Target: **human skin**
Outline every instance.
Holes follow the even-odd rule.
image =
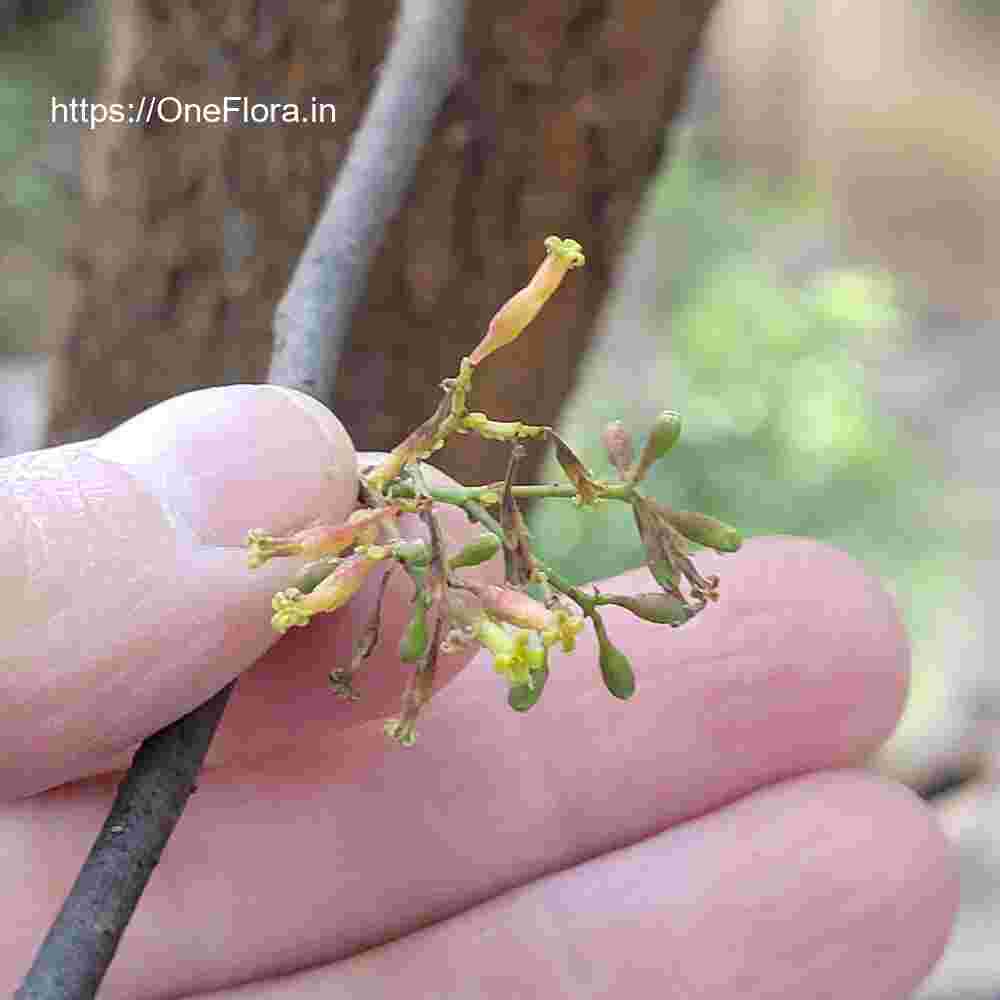
[[[313,400],[275,387],[234,386],[189,394],[156,406],[100,440],[0,461],[0,793],[0,890],[7,929],[0,942],[0,993],[14,991],[93,841],[134,744],[242,673],[198,788],[163,855],[102,987],[102,1000],[213,995],[245,998],[492,997],[906,998],[943,949],[958,900],[951,853],[930,812],[910,791],[854,767],[892,731],[904,699],[909,668],[905,634],[889,596],[855,560],[822,544],[788,537],[753,539],[734,555],[697,554],[699,569],[722,576],[721,601],[677,631],[638,621],[622,608],[604,608],[611,636],[633,661],[639,690],[629,703],[611,698],[602,686],[588,629],[572,656],[555,655],[544,699],[523,716],[506,708],[505,686],[485,656],[446,659],[443,688],[421,715],[413,749],[387,742],[379,719],[395,711],[405,675],[392,653],[408,612],[408,584],[394,579],[387,598],[385,635],[359,683],[363,700],[347,705],[329,691],[326,674],[349,654],[352,636],[371,605],[371,587],[345,608],[277,641],[268,624],[270,595],[285,584],[296,561],[275,560],[251,574],[239,544],[249,527],[286,531],[345,517],[352,507],[358,458],[336,418]],[[650,589],[644,570],[604,584],[625,593]],[[476,534],[463,517],[454,517],[449,532]]]

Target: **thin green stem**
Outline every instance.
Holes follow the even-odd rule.
[[[477,500],[470,498],[457,504],[463,508],[470,519],[480,524],[499,538],[502,543],[506,542],[503,530],[500,525]]]
[[[434,500],[463,507],[470,502],[498,503],[502,484],[486,484],[477,486],[461,487],[429,487],[426,494]],[[577,495],[577,489],[570,483],[517,485],[510,487],[514,497],[520,499],[574,499]],[[632,503],[635,495],[635,485],[622,482],[598,482],[599,499],[609,499]],[[415,498],[421,494],[412,484],[396,483],[387,488],[386,495],[391,498]]]
[[[596,612],[597,600],[572,584],[556,570],[540,560],[536,560],[539,569],[552,586],[579,605],[585,616],[594,619],[598,617]],[[505,541],[501,526],[476,500],[470,500],[461,505],[469,517],[493,533],[503,542]]]

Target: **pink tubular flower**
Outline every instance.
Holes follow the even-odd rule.
[[[550,236],[545,241],[546,257],[529,283],[506,302],[494,316],[483,339],[468,358],[472,365],[477,365],[488,356],[517,338],[559,286],[569,269],[582,266],[585,261],[580,244],[573,240]]]
[[[528,629],[541,630],[550,624],[552,613],[545,605],[526,594],[508,587],[472,583],[467,585],[476,593],[485,609],[496,618]]]
[[[292,535],[284,537],[271,536],[258,531],[248,532],[249,562],[251,568],[256,568],[275,556],[302,556],[313,559],[331,555],[337,555],[353,544],[369,544],[375,541],[379,524],[398,515],[399,509],[391,505],[380,508],[357,510],[350,515],[347,521],[339,525],[319,525],[304,529]]]

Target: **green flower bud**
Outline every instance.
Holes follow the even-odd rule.
[[[661,511],[668,521],[687,539],[720,552],[735,552],[741,547],[742,537],[735,528],[707,515],[695,512],[670,510],[661,506]]]
[[[669,594],[661,592],[654,592],[631,596],[609,595],[599,595],[595,602],[600,605],[614,604],[625,608],[641,619],[655,623],[677,626],[685,623],[696,614],[696,610],[682,600]]]
[[[549,674],[547,663],[540,667],[531,670],[529,683],[513,685],[509,690],[508,699],[509,706],[516,711],[522,712],[526,711],[536,704],[540,698]]]
[[[392,555],[413,567],[420,567],[429,565],[431,558],[430,547],[422,539],[402,542],[397,542],[392,545]]]
[[[419,593],[415,600],[413,615],[404,631],[399,644],[399,657],[402,662],[416,662],[424,655],[428,644],[428,634],[426,618],[426,609],[422,597]]]
[[[497,536],[491,533],[483,533],[467,544],[449,560],[449,569],[456,569],[478,565],[490,559],[500,550],[501,544]]]
[[[600,668],[605,685],[611,694],[625,701],[635,693],[635,678],[629,659],[619,649],[609,642],[605,642],[601,644],[600,661]]]
[[[658,415],[646,441],[638,462],[629,472],[628,478],[633,482],[640,482],[645,476],[651,466],[665,455],[673,446],[679,438],[681,430],[681,416],[673,411],[665,410]]]
[[[335,556],[329,556],[309,563],[301,568],[292,585],[304,594],[310,593],[332,573],[343,560]]]
[[[630,698],[635,692],[635,677],[629,660],[625,654],[610,642],[603,621],[596,614],[592,617],[599,644],[599,665],[605,685],[611,694],[623,700]]]

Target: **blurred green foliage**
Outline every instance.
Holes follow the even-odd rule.
[[[74,15],[58,19],[28,20],[4,35],[0,43],[0,261],[6,279],[0,287],[0,353],[36,350],[50,321],[50,282],[51,273],[63,269],[66,220],[76,215],[75,157],[66,155],[76,142],[76,126],[49,127],[50,99],[93,95],[101,47],[100,35]]]
[[[876,406],[869,366],[891,352],[907,337],[906,316],[892,279],[845,266],[827,238],[827,211],[818,195],[799,183],[775,184],[728,169],[693,132],[679,140],[677,154],[657,185],[653,208],[668,260],[659,261],[670,314],[651,319],[652,333],[595,352],[564,415],[560,431],[599,477],[614,477],[598,437],[609,420],[619,419],[632,429],[638,449],[652,416],[663,407],[680,411],[685,424],[679,444],[647,477],[647,491],[676,507],[704,511],[737,526],[746,534],[793,534],[825,540],[851,553],[887,580],[902,605],[917,640],[933,625],[934,612],[955,588],[954,575],[946,569],[961,544],[935,516],[944,498],[933,455]],[[536,504],[528,520],[542,554],[578,583],[641,565],[643,554],[627,505],[607,501],[595,510],[579,510],[570,502]],[[802,246],[815,247],[819,233],[820,262],[802,265]],[[632,349],[649,351],[641,363],[622,359]],[[550,456],[544,475],[563,478]],[[643,312],[621,305],[629,316]]]

